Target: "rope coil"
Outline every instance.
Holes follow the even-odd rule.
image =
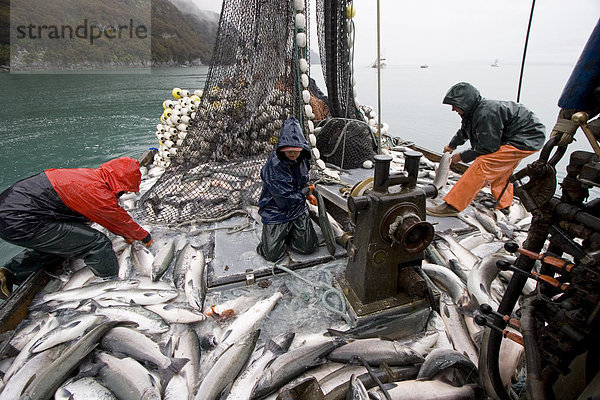
[[[321,301],[325,309],[341,317],[345,321],[348,326],[352,326],[352,322],[347,313],[347,306],[344,295],[339,290],[324,282],[313,282],[303,277],[294,271],[275,262],[271,267],[271,272],[274,277],[275,273],[275,267],[289,274],[307,284],[313,287],[318,288],[326,289],[326,290],[321,297]],[[335,295],[340,301],[341,309],[335,308],[328,300],[330,295]],[[260,240],[254,228],[254,233],[258,241],[260,242]],[[306,301],[304,293],[300,295]],[[256,227],[256,221],[255,220],[252,227]]]

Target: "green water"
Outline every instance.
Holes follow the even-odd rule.
[[[172,87],[181,87],[190,90],[203,89],[208,67],[203,66],[186,68],[153,68],[150,74],[63,74],[18,74],[0,73],[0,108],[1,112],[0,135],[1,151],[0,192],[19,180],[50,168],[96,167],[107,160],[121,156],[137,157],[146,149],[158,145],[154,133],[162,111],[162,101],[170,97]],[[0,266],[21,249],[0,241]]]

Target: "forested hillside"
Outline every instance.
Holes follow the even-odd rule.
[[[193,7],[185,7],[185,12],[181,11],[168,0],[151,0],[151,15],[149,13],[147,0],[131,0],[119,2],[100,2],[96,0],[80,0],[70,9],[53,6],[52,2],[42,2],[31,11],[15,13],[15,27],[21,28],[12,33],[20,36],[18,49],[20,64],[33,65],[38,69],[67,67],[76,68],[85,68],[99,65],[122,66],[147,66],[150,62],[154,65],[175,65],[193,63],[209,64],[211,58],[217,32],[219,15],[213,12],[206,12]],[[69,20],[69,16],[76,15],[84,6],[86,11],[86,25],[98,24],[102,29],[101,21],[112,21],[118,16],[125,17],[125,24],[131,19],[137,23],[130,30],[144,40],[108,40],[105,33],[97,39],[90,38],[87,40],[63,39],[72,31],[63,29],[65,25],[71,26],[74,32],[83,33],[85,30],[76,31],[77,27],[83,24],[83,18]],[[10,62],[10,0],[0,0],[0,65],[7,66]],[[25,2],[21,1],[13,4],[14,9]],[[33,22],[36,27],[32,29],[27,28]],[[37,30],[43,24],[49,28]],[[59,27],[52,32],[51,26]],[[124,31],[123,36],[129,33],[128,29]],[[150,36],[142,36],[147,32]],[[146,22],[150,18],[151,23]]]

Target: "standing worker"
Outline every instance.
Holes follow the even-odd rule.
[[[298,120],[292,117],[284,122],[277,145],[276,150],[270,155],[261,171],[263,186],[259,202],[259,213],[262,218],[263,227],[261,241],[257,248],[257,252],[266,259],[273,262],[280,260],[284,257],[287,243],[294,250],[303,254],[310,254],[318,247],[318,239],[307,212],[306,197],[311,193],[308,185],[311,153],[308,143],[304,137]]]
[[[427,214],[440,217],[456,216],[469,205],[483,187],[490,185],[492,194],[497,201],[497,208],[504,210],[513,203],[513,185],[507,181],[521,160],[541,149],[545,141],[545,127],[533,113],[523,105],[510,101],[489,100],[481,97],[480,92],[468,83],[462,82],[452,86],[442,102],[452,106],[452,111],[456,111],[462,119],[461,127],[443,151],[451,153],[459,146],[470,140],[471,148],[452,155],[451,162],[456,163],[460,161],[467,163],[474,161],[444,198],[444,202],[439,205],[427,208]]]
[[[0,296],[5,298],[10,295],[13,283],[21,283],[33,272],[49,264],[55,264],[65,259],[83,259],[85,263],[98,277],[109,277],[118,274],[118,263],[109,237],[87,225],[91,221],[98,223],[117,235],[121,235],[129,242],[140,239],[148,248],[152,242],[151,235],[134,221],[126,211],[119,206],[118,199],[123,193],[139,191],[141,176],[138,160],[127,157],[122,157],[106,162],[96,169],[83,168],[71,169],[51,169],[17,182],[0,194],[0,238],[10,243],[30,249],[22,259],[14,259],[0,269]]]

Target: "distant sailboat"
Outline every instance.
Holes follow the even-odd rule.
[[[496,59],[495,59],[493,63],[490,65],[493,67],[499,67],[498,61],[500,60]]]
[[[385,60],[386,60],[385,58],[381,58],[380,61],[380,68],[384,68],[386,65]],[[371,66],[371,68],[377,68],[377,60],[376,58]]]

